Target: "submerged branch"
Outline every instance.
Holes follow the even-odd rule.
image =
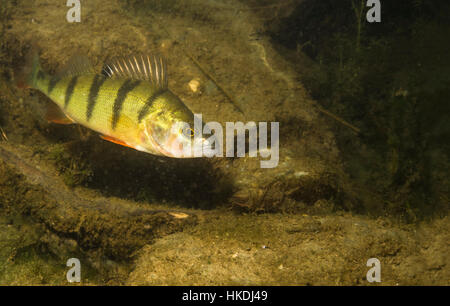
[[[360,129],[351,124],[345,120],[334,114],[330,112],[319,106],[318,105],[318,110],[322,113],[334,119],[340,123],[348,127],[358,134],[361,132]]]

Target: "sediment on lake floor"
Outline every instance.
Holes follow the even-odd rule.
[[[180,230],[185,226],[195,224],[196,218],[194,213],[170,210],[153,209],[113,198],[104,198],[100,196],[89,198],[68,188],[59,177],[55,177],[46,170],[47,166],[28,160],[19,154],[14,153],[14,148],[3,145],[0,148],[0,205],[4,213],[11,215],[20,215],[27,216],[31,222],[45,225],[46,230],[60,237],[75,241],[80,251],[88,253],[102,255],[117,259],[126,259],[140,247],[158,237]]]

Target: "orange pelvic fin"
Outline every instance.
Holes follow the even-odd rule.
[[[61,124],[74,124],[75,122],[66,115],[56,104],[52,103],[48,102],[50,103],[47,103],[47,110],[46,117],[47,121],[54,123]]]
[[[133,147],[129,145],[124,142],[113,137],[104,135],[101,135],[99,136],[103,139],[111,142],[117,144],[127,147],[135,149]]]

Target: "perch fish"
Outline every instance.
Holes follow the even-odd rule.
[[[68,63],[62,73],[51,75],[41,69],[38,56],[34,55],[31,62],[26,70],[22,71],[22,86],[37,89],[50,98],[57,106],[47,112],[47,119],[55,123],[66,124],[78,123],[101,134],[103,139],[141,151],[157,155],[180,158],[194,156],[194,150],[210,146],[208,139],[202,137],[201,131],[194,130],[194,115],[180,99],[168,89],[166,64],[164,59],[157,55],[142,55],[119,58],[106,62],[101,73],[95,73],[88,61],[82,57],[73,57]]]

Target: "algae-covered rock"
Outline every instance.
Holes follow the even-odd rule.
[[[156,237],[179,230],[187,224],[195,224],[195,215],[183,213],[173,210],[150,209],[139,204],[113,198],[105,198],[98,195],[89,197],[66,187],[61,179],[44,164],[31,160],[26,159],[27,148],[22,148],[21,153],[15,153],[15,149],[4,144],[0,148],[0,165],[1,173],[0,184],[1,188],[0,201],[2,209],[12,215],[27,215],[33,222],[44,225],[47,230],[60,236],[76,241],[82,251],[117,259],[126,259],[141,246],[151,241]]]

